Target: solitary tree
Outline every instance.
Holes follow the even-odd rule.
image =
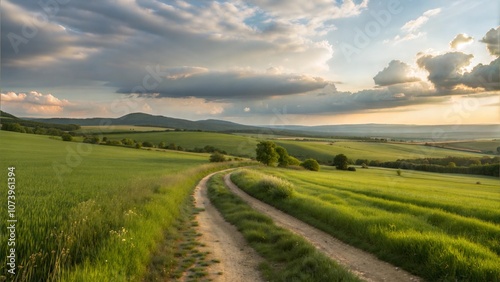
[[[348,158],[343,154],[339,154],[334,157],[334,167],[335,165],[337,169],[342,170],[347,170],[348,166]]]
[[[276,147],[275,143],[270,141],[262,141],[257,145],[256,152],[256,160],[268,166],[269,166],[277,162],[279,158],[279,156],[275,149]]]

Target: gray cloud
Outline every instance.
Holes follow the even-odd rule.
[[[481,42],[486,43],[488,49],[491,54],[496,56],[500,56],[500,26],[499,26],[495,29],[493,28],[489,30],[486,34],[481,40]]]
[[[474,67],[471,72],[468,72],[463,75],[461,82],[465,85],[475,88],[483,88],[486,90],[500,90],[500,58],[496,59],[487,65],[480,64]]]
[[[469,36],[465,34],[458,34],[450,43],[450,47],[453,49],[457,49],[460,45],[465,44],[467,44],[473,42],[473,37]]]
[[[172,97],[176,98],[185,97],[195,97],[210,100],[258,99],[264,99],[274,96],[278,96],[302,93],[323,88],[330,83],[321,78],[291,74],[279,74],[275,75],[263,74],[247,71],[230,71],[224,72],[212,71],[203,68],[184,67],[180,68],[170,68],[162,70],[158,69],[154,70],[156,74],[149,77],[141,84],[130,84],[129,87],[119,88],[118,93],[125,93],[138,92],[142,94],[147,94],[158,93],[160,97]],[[136,85],[142,85],[142,87],[135,88]],[[160,79],[155,80],[155,76]]]
[[[421,68],[426,69],[429,73],[428,78],[434,85],[438,91],[446,91],[453,90],[458,85],[462,83],[461,78],[462,80],[461,70],[465,67],[469,65],[473,55],[470,55],[459,52],[453,52],[438,56],[426,55],[417,59],[417,63]]]
[[[394,60],[389,63],[388,67],[385,68],[381,71],[373,78],[375,83],[380,86],[384,86],[402,83],[419,81],[419,78],[408,76],[411,69],[409,65],[403,62],[396,60]]]

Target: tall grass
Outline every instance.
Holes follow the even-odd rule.
[[[409,196],[401,187],[412,186],[411,178],[402,185],[392,183],[395,187],[390,187],[384,170],[372,170],[363,176],[364,171],[355,173],[331,171],[313,175],[306,172],[275,170],[271,173],[286,179],[294,184],[295,188],[294,198],[277,201],[253,192],[259,190],[260,180],[269,175],[258,171],[242,170],[232,175],[232,179],[238,186],[254,196],[304,221],[309,223],[346,242],[374,253],[381,258],[400,266],[430,281],[500,281],[500,242],[500,225],[480,218],[468,217],[428,205],[419,205],[411,201],[411,193],[418,189],[423,195],[419,201],[424,201],[425,192],[431,201],[438,201],[432,191],[424,186],[414,187]],[[385,185],[379,184],[375,187],[363,187],[359,179],[369,177],[375,181],[385,179]],[[444,180],[443,189],[448,189],[449,195],[457,197],[464,192],[461,187],[454,189],[454,183],[446,185]],[[382,196],[393,188],[398,190],[396,197],[407,201],[397,201],[389,195],[385,197],[373,196],[373,192]],[[463,197],[462,201],[464,210],[475,206],[474,199]],[[496,191],[498,197],[498,188],[490,187],[489,191]],[[432,186],[433,180],[428,178],[428,183]],[[425,182],[421,179],[413,184]],[[459,190],[458,194],[454,194],[455,189]],[[427,175],[419,173],[419,177]]]
[[[210,179],[208,183],[208,194],[210,199],[227,221],[235,225],[249,243],[266,261],[259,266],[267,281],[360,281],[355,276],[319,252],[303,238],[275,225],[272,219],[255,211],[242,200],[230,192],[224,185],[221,173]],[[273,185],[287,185],[286,182],[273,177],[268,177],[262,182]]]
[[[41,136],[1,131],[2,156],[0,166],[0,183],[6,183],[6,166],[16,166],[16,216],[19,221],[16,231],[16,243],[17,267],[15,276],[8,275],[6,265],[6,220],[0,221],[1,242],[0,247],[0,277],[14,281],[110,281],[140,280],[143,276],[152,254],[163,238],[164,233],[170,226],[188,200],[191,192],[198,180],[208,173],[221,167],[217,165],[208,165],[208,156],[171,152],[159,152],[104,146],[91,146],[90,153],[81,156],[81,162],[59,178],[52,167],[54,163],[67,164],[68,152],[78,152],[78,143],[58,141]],[[6,205],[1,204],[0,214],[7,214]]]

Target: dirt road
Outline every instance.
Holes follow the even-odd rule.
[[[240,197],[256,210],[272,218],[276,225],[283,227],[303,237],[315,246],[315,247],[340,264],[349,269],[360,278],[367,281],[392,281],[396,282],[407,281],[420,281],[421,279],[386,262],[381,261],[373,255],[346,244],[334,238],[328,234],[270,206],[250,196],[236,186],[230,179],[230,173],[224,176],[224,181],[231,191]],[[253,281],[251,280],[239,280],[242,281]]]
[[[258,254],[248,245],[243,237],[234,226],[225,221],[221,215],[211,203],[207,195],[206,182],[213,174],[211,174],[201,180],[196,187],[194,195],[195,201],[195,207],[205,209],[197,215],[198,227],[198,232],[202,234],[199,241],[205,245],[201,250],[210,252],[209,259],[218,259],[220,263],[213,264],[208,269],[209,277],[213,281],[225,281],[229,282],[242,281],[250,281],[254,282],[264,281],[260,276],[257,267],[262,260]]]

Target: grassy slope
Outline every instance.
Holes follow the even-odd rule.
[[[364,159],[386,161],[394,161],[398,159],[405,159],[431,157],[445,157],[449,156],[472,157],[480,157],[484,154],[477,154],[420,145],[367,142],[345,141],[334,142],[332,146],[327,142],[296,141],[294,140],[275,140],[274,142],[286,148],[290,154],[301,159],[312,157],[325,163],[332,161],[335,155],[342,153],[346,155],[353,160],[360,159]],[[141,141],[147,141],[157,144],[162,141],[167,144],[174,143],[187,149],[202,148],[207,144],[226,151],[230,154],[241,156],[255,156],[255,146],[260,141],[256,137],[220,133],[198,132],[152,132],[150,133],[128,133],[103,135],[113,140],[120,140],[124,138],[129,138]]]
[[[129,138],[144,142],[145,141],[149,141],[156,145],[162,141],[168,144],[173,143],[186,149],[202,148],[207,145],[210,145],[234,155],[245,156],[243,155],[254,156],[256,144],[258,143],[256,139],[230,134],[203,132],[160,132],[156,133],[147,133],[125,134],[112,134],[106,136],[112,140],[120,140],[124,138]]]
[[[176,152],[154,152],[143,150],[91,145],[55,140],[42,136],[1,131],[0,143],[2,151],[0,181],[6,184],[7,166],[16,166],[16,217],[23,222],[17,228],[17,265],[23,266],[18,275],[24,275],[30,280],[49,280],[58,276],[85,281],[102,281],[111,277],[121,281],[127,279],[136,280],[143,275],[151,254],[179,213],[180,206],[188,203],[190,194],[197,181],[210,170],[217,169],[212,165],[205,165],[208,157]],[[6,254],[6,243],[2,240],[0,252]],[[7,214],[6,205],[0,205],[0,214]],[[2,261],[0,276],[6,272],[6,264]],[[0,227],[4,235],[6,221],[1,221]]]
[[[469,142],[454,142],[441,144],[450,147],[461,148],[476,150],[480,150],[484,152],[490,151],[495,152],[497,152],[497,147],[499,147],[500,145],[500,141],[473,141]]]
[[[481,157],[483,154],[477,154],[444,149],[420,145],[367,142],[344,141],[336,142],[331,145],[327,142],[311,142],[289,141],[276,141],[276,143],[286,148],[290,155],[300,158],[307,158],[311,157],[323,162],[331,162],[335,155],[343,153],[352,160],[361,159],[388,161],[394,161],[398,159],[407,159],[431,157],[436,158],[451,156],[468,157]]]
[[[378,256],[432,281],[443,280],[500,281],[500,271],[497,266],[500,262],[500,184],[496,178],[446,175],[404,171],[401,178],[392,170],[382,169],[359,170],[355,172],[339,171],[327,168],[318,173],[291,170],[260,168],[263,172],[285,178],[294,184],[295,193],[293,199],[282,201],[263,199],[283,210],[345,241],[374,253]],[[263,176],[259,174],[252,173],[233,178],[240,187],[253,187]],[[483,184],[477,185],[477,180]]]

